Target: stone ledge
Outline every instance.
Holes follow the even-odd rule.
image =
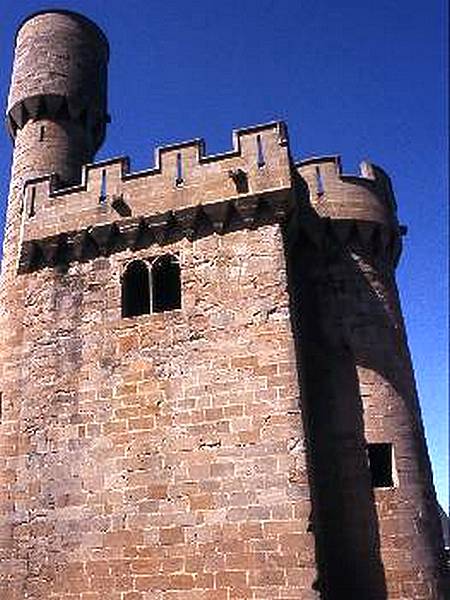
[[[95,147],[98,149],[104,141],[106,124],[111,120],[106,113],[92,105],[89,100],[82,101],[57,94],[40,94],[20,100],[7,110],[6,125],[11,137],[15,138],[18,129],[22,129],[28,121],[45,118],[59,120],[70,120],[80,123],[91,130],[95,141]]]
[[[282,123],[275,122],[235,131],[233,135],[233,150],[220,154],[206,156],[204,144],[201,140],[193,140],[156,149],[155,168],[138,172],[129,172],[129,161],[125,158],[116,158],[83,167],[80,184],[67,188],[58,188],[57,179],[53,174],[27,180],[24,187],[23,240],[41,239],[67,232],[113,223],[123,215],[115,209],[115,200],[120,197],[128,207],[128,216],[142,218],[169,210],[178,211],[194,206],[246,198],[268,194],[289,193],[292,188],[292,175],[286,131]],[[258,139],[263,148],[265,162],[263,166],[258,164]]]
[[[77,231],[66,232],[40,239],[23,241],[19,265],[19,272],[24,273],[47,267],[63,266],[75,261],[87,261],[100,256],[108,255],[129,248],[136,249],[148,247],[154,244],[165,245],[185,237],[191,240],[210,235],[214,233],[223,234],[242,229],[248,229],[285,221],[292,209],[292,194],[284,192],[280,193],[274,192],[245,198],[194,206],[176,211],[168,211],[149,216],[122,220]]]
[[[286,225],[290,243],[296,240],[308,244],[320,252],[345,248],[358,249],[396,265],[400,255],[402,246],[401,241],[402,229],[391,227],[375,222],[322,218],[314,214],[303,214],[296,205],[292,191],[279,191],[242,198],[193,206],[175,211],[171,210],[144,217],[130,218],[46,237],[23,242],[19,264],[19,272],[24,273],[47,267],[63,266],[73,262],[84,262],[100,256],[107,256],[127,248],[136,249],[149,247],[155,244],[163,246],[185,238],[192,240],[215,234],[223,235],[233,231],[257,228],[266,225],[278,223]]]

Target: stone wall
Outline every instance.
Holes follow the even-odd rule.
[[[285,125],[277,122],[236,131],[232,151],[209,157],[198,139],[158,150],[155,168],[132,174],[125,158],[84,166],[104,138],[107,42],[96,26],[77,14],[58,11],[35,15],[23,24],[17,38],[16,60],[7,119],[15,143],[0,289],[0,597],[10,600],[194,600],[348,598],[438,600],[440,546],[434,491],[394,275],[401,250],[401,235],[391,183],[382,169],[364,163],[360,177],[343,175],[337,156],[292,162]],[[128,319],[121,316],[121,279],[128,263],[139,258],[150,262],[170,252],[181,266],[182,308]],[[394,461],[391,484],[373,488],[367,445],[389,443]],[[52,77],[50,67],[60,69],[62,77]]]
[[[267,226],[254,231],[241,231],[222,236],[214,235],[192,242],[185,240],[168,247],[121,253],[70,267],[65,274],[48,268],[19,278],[23,293],[21,394],[4,393],[3,432],[17,428],[17,444],[6,464],[16,474],[9,488],[13,498],[14,544],[17,562],[6,593],[35,598],[138,600],[204,598],[313,598],[316,573],[313,533],[309,529],[311,509],[295,351],[290,322],[282,237],[278,226]],[[179,255],[182,281],[182,309],[122,320],[120,302],[120,275],[131,257],[153,258],[163,251]]]
[[[431,470],[425,445],[414,381],[394,278],[392,261],[372,239],[352,233],[343,245],[330,229],[317,246],[301,232],[290,253],[291,294],[297,343],[302,355],[306,431],[311,448],[311,465],[314,515],[320,579],[324,598],[357,597],[368,599],[441,598],[439,554],[442,548],[436,513],[436,500],[431,482]],[[392,482],[373,488],[368,462],[368,444],[391,444],[392,452]]]

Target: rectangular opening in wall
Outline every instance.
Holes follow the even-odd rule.
[[[107,177],[106,170],[102,170],[101,177],[100,186],[99,203],[102,207],[106,205],[107,195]]]
[[[256,136],[257,148],[257,164],[258,168],[261,168],[265,166],[265,160],[263,147],[261,138],[260,134]]]
[[[372,488],[386,488],[394,486],[394,472],[393,445],[390,443],[370,443],[367,447],[368,461],[372,482]]]
[[[176,160],[176,181],[175,179],[176,186],[180,186],[182,185],[184,181],[183,176],[183,166],[182,157],[181,153],[177,153]]]
[[[34,186],[31,191],[31,196],[29,205],[28,216],[30,218],[34,217],[36,214],[36,189]]]
[[[319,167],[317,165],[315,170],[316,178],[316,187],[317,195],[321,197],[324,193],[324,184],[322,175]]]

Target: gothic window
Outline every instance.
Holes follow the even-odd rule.
[[[131,317],[150,313],[150,278],[148,266],[144,261],[136,260],[128,264],[122,278],[122,317]]]
[[[171,310],[181,308],[181,289],[180,268],[178,260],[175,256],[167,254],[158,258],[153,262],[151,270],[151,298],[152,312],[162,312]]]

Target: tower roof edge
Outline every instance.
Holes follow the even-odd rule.
[[[91,28],[103,41],[107,50],[107,59],[109,59],[109,44],[107,36],[100,27],[94,21],[82,14],[77,12],[65,9],[59,9],[49,8],[36,11],[26,16],[19,24],[16,30],[15,41],[16,43],[18,34],[25,24],[34,18],[42,15],[53,14],[58,14],[73,18],[74,19]]]

